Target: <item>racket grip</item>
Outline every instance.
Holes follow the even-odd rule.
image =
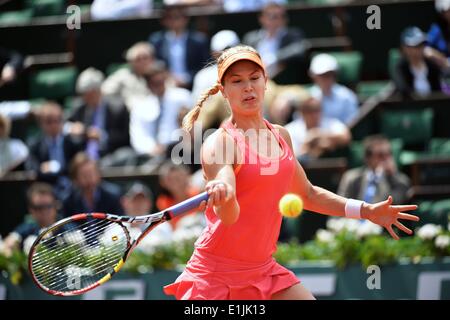
[[[208,196],[209,197],[207,192],[204,192],[200,194],[190,198],[171,207],[166,210],[170,215],[172,217],[174,217],[198,207],[202,201],[208,200]]]

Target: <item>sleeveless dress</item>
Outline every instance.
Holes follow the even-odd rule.
[[[169,295],[174,295],[177,299],[236,300],[247,300],[270,299],[272,294],[292,286],[300,282],[292,272],[277,263],[272,256],[275,251],[282,220],[278,207],[278,203],[282,196],[289,191],[289,186],[294,174],[296,161],[289,146],[268,121],[264,120],[268,128],[272,131],[283,151],[281,157],[271,158],[260,155],[249,146],[242,132],[235,128],[228,119],[222,126],[234,139],[244,159],[243,163],[235,168],[237,202],[240,206],[240,214],[236,223],[225,226],[210,207],[205,212],[207,224],[202,234],[196,242],[194,252],[182,274],[171,284],[164,287],[164,292]]]

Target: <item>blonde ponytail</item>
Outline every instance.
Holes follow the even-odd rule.
[[[183,129],[189,132],[190,132],[192,128],[194,123],[197,119],[200,113],[203,104],[211,95],[215,95],[219,90],[219,84],[217,84],[212,87],[203,93],[202,95],[193,109],[188,112],[183,119],[182,124]]]

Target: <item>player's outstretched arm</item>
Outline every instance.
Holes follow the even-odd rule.
[[[345,217],[345,209],[348,199],[320,187],[312,185],[307,178],[305,173],[299,162],[297,162],[294,176],[291,185],[290,192],[299,194],[303,199],[305,209],[311,211],[327,215]],[[401,223],[399,219],[418,221],[419,217],[409,214],[403,213],[403,211],[409,211],[417,209],[417,205],[392,205],[393,198],[390,195],[387,200],[373,204],[363,203],[361,207],[361,218],[366,219],[387,229],[387,230],[394,239],[399,239],[398,235],[393,231],[392,226],[394,225],[401,230],[411,235],[412,231]],[[288,132],[284,128],[277,126],[280,132],[292,149],[292,143]]]

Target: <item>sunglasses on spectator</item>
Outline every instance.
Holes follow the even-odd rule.
[[[57,123],[61,123],[62,122],[62,118],[58,117],[59,118],[55,118],[51,117],[53,118],[44,118],[42,121],[47,124]]]
[[[134,58],[135,61],[147,60],[151,58],[151,56],[146,54],[144,55],[139,55]]]
[[[321,112],[321,109],[319,108],[315,109],[303,109],[302,112],[305,113],[310,114],[314,113],[318,113]]]
[[[185,17],[182,15],[167,15],[166,17],[167,19],[174,20],[182,19]]]
[[[285,17],[285,15],[284,14],[270,13],[266,13],[263,15],[267,18],[271,20],[284,19]]]
[[[48,204],[31,205],[30,207],[32,210],[39,211],[52,209],[56,207],[56,204],[52,203],[46,203]]]
[[[371,154],[371,156],[379,158],[383,158],[388,157],[392,155],[392,152],[391,151],[388,151],[384,152],[376,152]]]

